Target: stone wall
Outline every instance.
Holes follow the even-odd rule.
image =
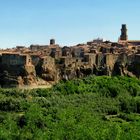
[[[69,66],[76,63],[76,59],[72,57],[61,57],[60,60],[60,64],[63,64],[65,68],[66,67],[70,67]]]
[[[90,66],[96,65],[96,54],[92,53],[86,53],[84,56],[85,63],[86,62],[88,62]]]
[[[113,68],[115,63],[116,63],[117,59],[118,59],[118,55],[116,54],[107,53],[106,55],[105,53],[105,61],[104,62],[106,66],[110,66],[110,68]]]
[[[39,55],[31,55],[32,63],[34,66],[37,66],[41,58],[40,59]]]
[[[30,48],[30,50],[35,51],[42,50],[48,48],[48,45],[31,45]]]
[[[96,56],[96,65],[99,66],[103,66],[104,64],[104,54],[100,53],[99,52]]]
[[[2,53],[2,65],[27,65],[31,64],[31,59],[29,55],[25,55],[13,54],[4,53],[3,55]]]

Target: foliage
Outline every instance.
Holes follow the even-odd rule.
[[[137,78],[119,77],[111,77],[103,76],[99,77],[91,76],[81,79],[76,79],[71,81],[61,82],[56,85],[50,89],[37,89],[31,90],[9,89],[0,89],[0,139],[5,140],[16,140],[14,139],[28,140],[32,139],[37,140],[42,140],[46,139],[50,140],[54,139],[61,140],[65,139],[66,140],[88,140],[121,140],[140,139],[140,82]]]

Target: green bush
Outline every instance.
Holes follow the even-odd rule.
[[[59,83],[50,89],[35,89],[31,90],[9,89],[0,89],[0,139],[10,140],[15,139],[27,140],[32,139],[39,140],[50,139],[56,139],[81,140],[94,139],[101,140],[116,139],[120,140],[131,139],[140,139],[140,82],[137,78],[120,77],[94,76],[90,76],[88,77]]]
[[[0,99],[0,110],[3,111],[20,111],[21,109],[21,104],[20,106],[21,100],[21,99],[10,97],[4,97],[6,98]]]

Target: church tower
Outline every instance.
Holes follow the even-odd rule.
[[[120,39],[122,41],[127,41],[128,39],[127,33],[127,29],[126,24],[122,24],[121,34]]]
[[[50,39],[50,45],[55,45],[55,39]]]

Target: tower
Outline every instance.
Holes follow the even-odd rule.
[[[55,45],[55,39],[50,39],[50,45]]]
[[[122,24],[121,34],[120,39],[122,41],[127,41],[128,39],[127,33],[127,29],[126,24]]]

